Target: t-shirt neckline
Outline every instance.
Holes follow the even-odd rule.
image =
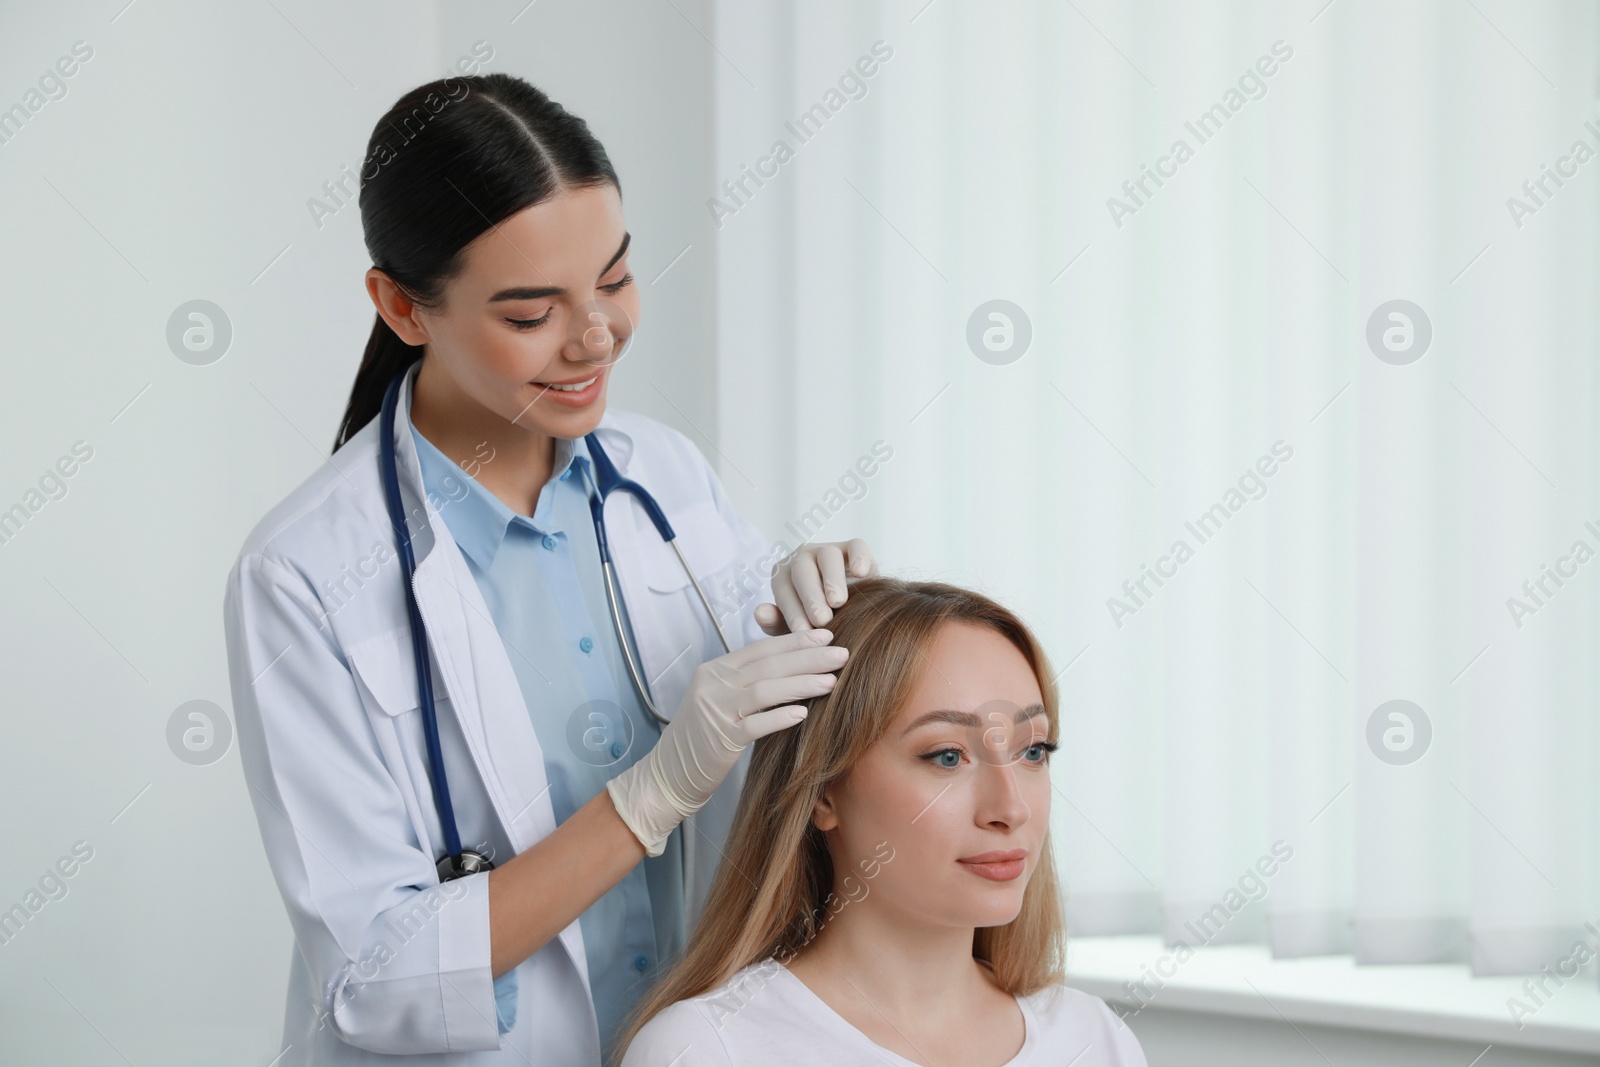
[[[920,1067],[916,1063],[876,1043],[837,1012],[783,964],[773,958],[783,976],[783,980],[792,985],[801,997],[809,1000],[822,1015],[827,1024],[849,1040],[863,1046],[896,1067]],[[1017,1053],[998,1067],[1022,1067],[1031,1055],[1039,1028],[1039,1024],[1026,998],[1012,996],[1022,1015],[1024,1024],[1024,1039]]]

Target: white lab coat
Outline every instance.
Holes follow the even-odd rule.
[[[443,849],[423,737],[400,564],[382,492],[376,417],[252,530],[229,576],[224,608],[233,700],[243,766],[266,852],[295,934],[280,1066],[396,1063],[438,1065],[599,1063],[597,1028],[578,921],[520,965],[517,1023],[499,1036],[492,988],[486,873],[439,885],[434,866]],[[555,828],[541,751],[514,671],[478,587],[433,501],[424,501],[418,458],[406,418],[414,369],[404,384],[395,431],[399,477],[417,559],[415,588],[432,658],[442,750],[463,846],[487,846],[496,864],[524,851]],[[683,434],[642,415],[607,410],[596,431],[618,468],[657,497],[705,591],[723,611],[739,608],[724,624],[734,648],[762,637],[753,608],[769,599],[774,546],[733,510],[708,462]],[[608,498],[606,516],[618,578],[658,708],[670,716],[697,664],[723,653],[715,632],[676,558],[628,494]],[[692,924],[718,863],[747,761],[684,828],[686,899]]]

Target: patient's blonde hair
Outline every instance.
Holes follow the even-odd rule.
[[[823,834],[812,825],[813,808],[826,787],[842,778],[888,729],[924,670],[926,650],[942,624],[955,621],[990,627],[1019,649],[1036,676],[1048,718],[1048,741],[1058,738],[1058,701],[1046,658],[1034,636],[1012,612],[986,596],[948,584],[875,577],[849,582],[847,602],[826,626],[850,655],[832,692],[805,702],[810,711],[803,723],[756,741],[724,858],[683,956],[635,1008],[616,1054],[618,1059],[644,1024],[671,1004],[712,991],[748,965],[772,957],[787,961],[816,935],[834,887],[834,869]],[[1005,925],[976,929],[972,955],[989,966],[998,985],[1014,995],[1025,995],[1062,980],[1065,930],[1048,834],[1016,918]]]

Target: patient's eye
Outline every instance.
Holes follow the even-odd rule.
[[[938,767],[946,769],[953,769],[960,766],[962,759],[962,754],[960,750],[955,748],[944,748],[918,757],[927,761]]]
[[[1059,748],[1056,744],[1048,742],[1036,742],[1023,751],[1022,760],[1027,763],[1042,764],[1047,762],[1049,754]]]

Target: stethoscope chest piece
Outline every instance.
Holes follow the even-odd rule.
[[[447,855],[438,860],[437,870],[441,883],[493,869],[493,864],[482,854],[470,849],[465,849],[457,856]]]

